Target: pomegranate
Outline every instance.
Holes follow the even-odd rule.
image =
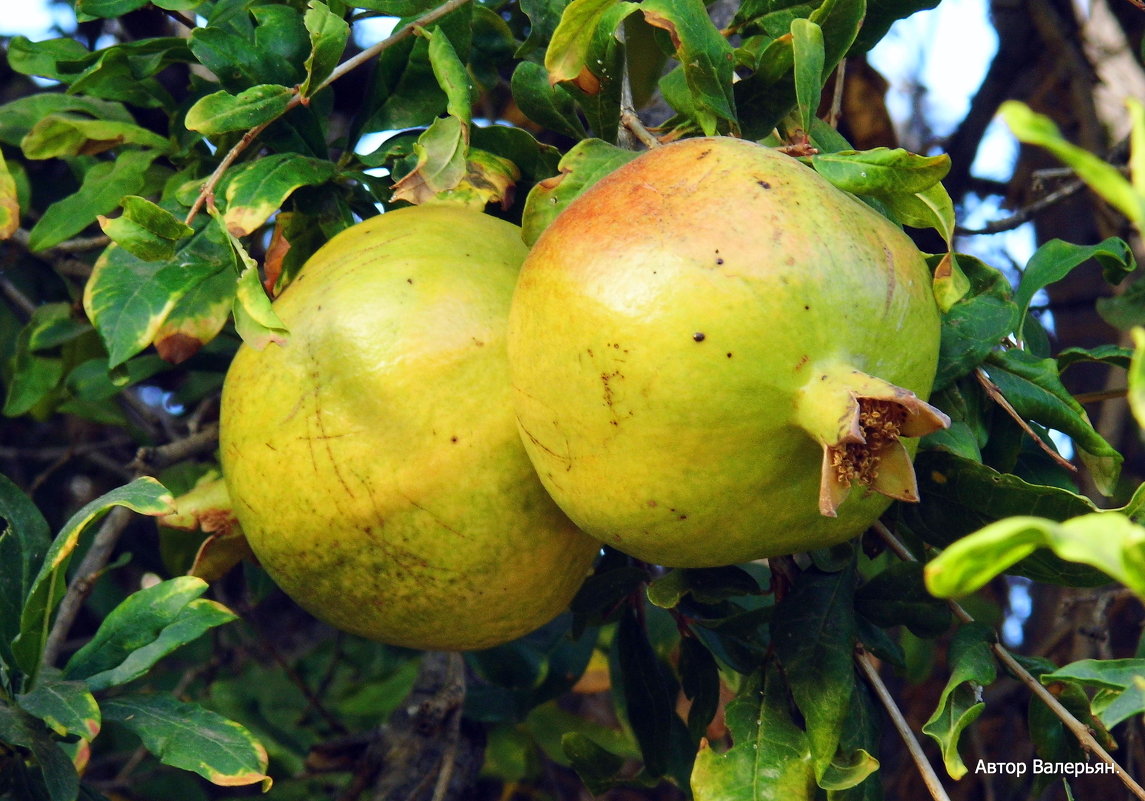
[[[518,425],[526,450],[550,495],[582,529],[617,549],[651,563],[689,567],[722,565],[838,544],[864,531],[893,501],[918,499],[911,458],[918,436],[949,424],[944,414],[923,401],[931,389],[939,352],[939,315],[924,258],[900,228],[795,159],[749,141],[716,137],[680,141],[651,150],[611,173],[574,200],[540,236],[522,268],[509,319],[509,355]]]

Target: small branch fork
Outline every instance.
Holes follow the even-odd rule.
[[[340,64],[313,90],[312,94],[324,89],[347,73],[369,61],[396,44],[414,34],[417,29],[432,24],[472,0],[449,0],[441,5],[402,27],[386,38]],[[225,172],[241,154],[274,120],[272,120],[249,129],[226,155],[205,182],[184,221],[189,225],[213,195],[214,191]],[[279,117],[294,108],[307,102],[296,87],[292,97]]]
[[[997,659],[1012,673],[1040,700],[1047,705],[1079,742],[1084,749],[1112,768],[1114,773],[1137,799],[1145,800],[1145,789],[1132,778],[1112,757],[1095,738],[1091,730],[1064,707],[1050,691],[1016,660],[999,641],[990,645]],[[873,529],[894,553],[902,560],[910,562],[918,561],[900,540],[881,522],[875,522]],[[959,604],[952,600],[947,600],[948,608],[964,623],[974,622],[974,618]]]

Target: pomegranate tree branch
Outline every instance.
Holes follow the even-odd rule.
[[[441,5],[402,27],[384,39],[338,65],[313,91],[320,91],[347,73],[369,61],[396,44],[412,35],[419,28],[431,24],[472,0],[449,0]],[[211,196],[225,172],[245,149],[275,120],[273,119],[250,129],[230,150],[204,183],[184,222],[189,225]],[[306,98],[295,88],[293,96],[276,119],[304,102]]]
[[[891,694],[879,675],[878,671],[865,649],[860,645],[857,649],[855,655],[856,662],[887,712],[905,744],[918,769],[920,774],[934,801],[950,801],[950,797],[946,792],[931,764],[923,752],[922,748]]]
[[[1040,700],[1044,703],[1076,738],[1083,748],[1111,767],[1122,782],[1138,799],[1145,801],[1145,789],[1132,778],[1110,755],[1095,738],[1091,730],[1064,707],[1040,681],[1018,662],[1000,642],[994,642],[991,647],[997,659],[1011,672]],[[876,521],[873,528],[880,537],[899,558],[905,561],[918,561],[900,540],[881,522]],[[947,603],[952,612],[964,623],[974,622],[974,618],[958,603],[948,599]]]

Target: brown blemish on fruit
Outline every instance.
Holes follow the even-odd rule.
[[[804,354],[799,361],[795,367],[795,370],[798,371],[802,369],[805,364],[809,361],[809,356],[806,354]]]
[[[706,339],[706,334],[702,332],[697,332],[692,335],[692,339],[697,343],[702,342]]]
[[[756,181],[757,185],[766,190],[771,188],[770,183],[764,180],[760,179]]]

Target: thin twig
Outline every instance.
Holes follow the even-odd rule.
[[[950,797],[946,792],[932,766],[923,751],[921,746],[873,664],[869,655],[861,645],[855,651],[855,660],[874,690],[904,742],[920,774],[934,801],[950,801]]]
[[[140,448],[130,466],[142,474],[151,474],[190,457],[213,451],[218,443],[219,426],[216,422],[205,426],[200,430],[183,438],[160,446]]]
[[[1074,181],[1028,204],[1009,217],[991,222],[977,229],[971,229],[956,225],[955,233],[962,235],[989,235],[1012,230],[1028,222],[1035,216],[1046,209],[1071,197],[1086,187],[1082,181]]]
[[[366,49],[337,66],[326,79],[311,90],[311,96],[352,70],[374,58],[397,43],[414,34],[417,29],[431,24],[472,0],[449,0],[447,2],[405,25],[385,39]],[[272,123],[290,110],[308,101],[296,87],[293,95],[279,115],[275,118],[252,128],[234,145],[204,183],[185,220],[185,224],[190,224],[213,194],[224,173],[245,149]]]
[[[837,128],[842,112],[842,107],[844,95],[844,87],[847,59],[840,60],[836,68],[832,102],[829,111],[826,122],[833,128]]]
[[[1145,801],[1145,790],[1116,762],[1096,739],[1091,730],[1059,702],[1045,686],[1018,662],[1000,642],[994,642],[991,647],[997,659],[1026,686],[1036,697],[1048,706],[1063,724],[1077,739],[1084,749],[1112,767],[1113,771],[1136,797]],[[876,522],[872,527],[893,552],[905,561],[917,561],[901,541],[882,522]],[[947,604],[955,616],[965,623],[974,622],[974,618],[957,602],[947,598]]]
[[[1032,428],[1017,412],[994,383],[981,368],[976,368],[976,377],[990,398],[1003,409],[1036,444],[1054,461],[1061,466],[1073,472],[1077,472],[1077,467],[1059,454],[1040,437]]]
[[[117,506],[109,512],[76,571],[76,577],[68,586],[67,591],[60,604],[57,615],[45,643],[40,664],[46,667],[53,665],[58,658],[66,637],[84,602],[93,589],[94,583],[103,572],[117,543],[132,518],[132,512],[125,507]]]
[[[643,124],[636,113],[632,110],[628,108],[622,108],[620,115],[620,121],[623,127],[639,140],[643,144],[648,148],[652,149],[660,146],[660,142]]]

